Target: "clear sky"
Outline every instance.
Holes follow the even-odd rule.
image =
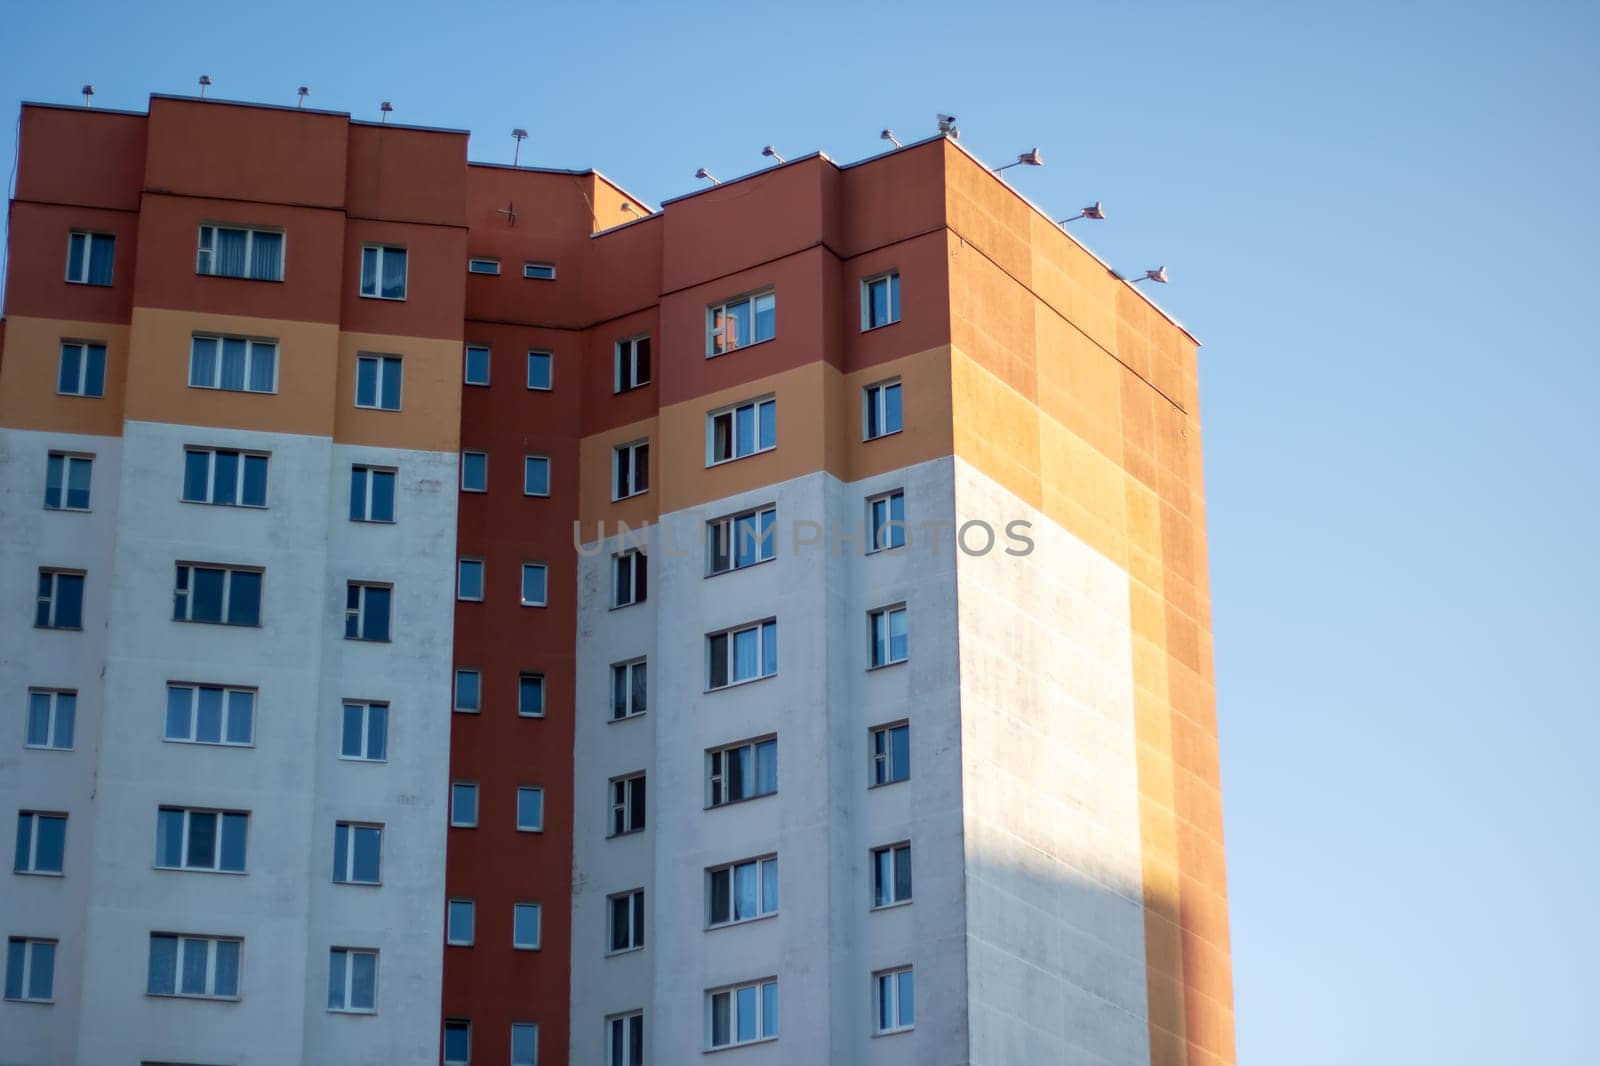
[[[1073,225],[1104,259],[1129,271],[1167,264],[1172,283],[1152,294],[1204,340],[1200,362],[1240,1061],[1250,1066],[1592,1064],[1600,937],[1596,680],[1600,423],[1593,260],[1600,237],[1600,8],[1592,3],[1362,2],[777,4],[485,3],[9,3],[0,12],[0,115],[27,99],[75,103],[83,81],[97,85],[97,106],[143,109],[149,92],[189,93],[207,72],[218,97],[292,104],[297,84],[311,86],[310,104],[373,119],[388,98],[396,121],[474,129],[473,158],[509,162],[513,125],[528,129],[525,162],[598,168],[650,203],[694,189],[697,166],[727,178],[761,166],[761,145],[849,161],[876,152],[884,125],[909,140],[931,134],[936,110],[959,116],[963,144],[996,163],[1039,145],[1047,166],[1006,172],[1026,195],[1063,216],[1101,198],[1110,219]],[[0,136],[0,174],[10,173],[14,136]]]

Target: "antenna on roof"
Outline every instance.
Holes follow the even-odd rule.
[[[786,163],[786,159],[776,151],[775,147],[769,144],[763,147],[762,152],[762,156],[773,158],[780,164]]]
[[[388,115],[393,111],[393,107],[390,101],[385,100],[381,102],[380,106],[381,118],[381,122],[386,124]]]
[[[890,129],[885,128],[880,133],[880,139],[891,142],[897,149],[903,146]]]
[[[297,90],[297,109],[303,107],[305,97],[309,95],[310,90],[306,85],[300,85]]]
[[[705,179],[710,181],[715,185],[720,185],[721,181],[708,172],[707,168],[701,167],[695,172],[695,177],[699,179]]]
[[[91,84],[84,84],[80,91],[83,97],[85,107],[92,107],[92,98],[95,93],[95,87]]]
[[[199,75],[198,83],[200,90],[199,95],[201,100],[205,99],[206,90],[212,83],[210,76],[206,74]]]
[[[522,141],[528,137],[527,130],[520,128],[515,128],[511,131],[511,135],[514,139],[515,143],[513,166],[517,166],[520,154],[520,146]]]

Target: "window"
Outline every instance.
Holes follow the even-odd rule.
[[[775,507],[770,506],[707,522],[708,573],[714,575],[774,559],[776,546]]]
[[[63,874],[67,815],[23,810],[18,813],[13,872],[27,874]]]
[[[449,899],[447,906],[447,944],[459,946],[470,946],[474,943],[475,933],[475,902],[470,899]]]
[[[548,585],[548,575],[547,566],[542,563],[523,563],[521,570],[521,605],[542,607],[547,605]]]
[[[159,868],[199,871],[243,873],[246,867],[248,812],[193,809],[162,806],[158,810],[155,866]]]
[[[871,667],[875,668],[906,661],[908,650],[906,623],[906,609],[904,605],[879,609],[869,614]]]
[[[538,1026],[533,1023],[512,1023],[510,1043],[510,1066],[537,1066],[537,1046]]]
[[[539,950],[541,941],[541,906],[536,903],[515,903],[513,909],[513,948],[520,950]]]
[[[392,594],[392,586],[353,581],[348,583],[345,617],[345,639],[384,642],[390,641],[390,621]]]
[[[642,1011],[634,1011],[626,1014],[611,1016],[606,1019],[607,1033],[607,1066],[643,1066],[643,1029],[644,1021]]]
[[[186,502],[220,505],[262,507],[266,506],[266,486],[269,460],[267,455],[227,449],[186,448],[182,499]]]
[[[469,1020],[447,1019],[444,1023],[443,1054],[443,1066],[467,1066],[470,1060],[471,1034],[471,1024]]]
[[[610,821],[610,837],[641,831],[645,826],[646,804],[646,786],[645,775],[641,773],[632,776],[614,779],[610,783],[611,802]]]
[[[167,704],[164,739],[176,742],[244,746],[253,744],[253,724],[256,693],[253,689],[170,682],[167,686]]]
[[[484,584],[484,560],[464,558],[458,561],[458,580],[457,599],[465,601],[479,601],[483,600]]]
[[[905,502],[903,491],[897,490],[868,500],[868,516],[870,535],[868,553],[904,547],[906,539]]]
[[[501,273],[500,260],[493,258],[475,257],[469,259],[468,270],[470,274],[492,275],[497,276]]]
[[[647,583],[648,557],[640,550],[630,550],[613,556],[613,585],[612,608],[618,608],[645,602],[647,598]]]
[[[263,575],[262,570],[184,563],[177,563],[176,568],[176,582],[174,598],[174,620],[179,621],[251,626],[259,626]]]
[[[866,331],[900,321],[900,278],[897,271],[892,271],[864,279],[861,286],[861,330]]]
[[[707,358],[759,342],[772,339],[775,335],[775,294],[771,291],[736,298],[726,303],[707,307]]]
[[[283,276],[284,233],[276,231],[203,224],[199,230],[196,273],[202,275],[273,281],[281,281]]]
[[[25,746],[32,748],[70,750],[74,747],[76,691],[33,689],[29,691],[29,706]]]
[[[400,411],[403,383],[402,360],[399,356],[362,354],[358,355],[355,406],[359,408],[393,411]]]
[[[776,855],[707,869],[706,874],[706,922],[711,927],[752,920],[778,913],[778,865]]]
[[[646,335],[616,341],[614,345],[614,392],[619,394],[648,384],[651,377],[651,338]]]
[[[389,705],[383,702],[345,701],[342,706],[340,759],[381,762],[386,760],[387,724]]]
[[[902,428],[902,384],[896,379],[866,387],[863,391],[863,440],[870,440],[901,432]]]
[[[82,232],[72,232],[69,236],[69,247],[66,280],[71,283],[105,286],[111,285],[115,240],[114,235]]]
[[[713,807],[775,793],[777,789],[776,738],[772,737],[707,751],[708,779],[708,806]]]
[[[466,492],[487,492],[487,467],[488,457],[486,452],[478,451],[463,451],[461,459],[461,491]]]
[[[633,950],[644,946],[645,925],[645,896],[642,888],[608,896],[608,953],[616,953]]]
[[[190,936],[164,933],[151,933],[150,938],[147,990],[148,995],[231,999],[238,998],[242,941],[238,939]]]
[[[10,937],[7,944],[5,1000],[53,1002],[53,975],[57,940]]]
[[[775,1038],[778,1034],[778,986],[776,980],[765,980],[727,988],[708,991],[706,995],[706,1021],[708,1047],[714,1050],[720,1048]]]
[[[911,1029],[914,1024],[914,978],[911,966],[874,973],[876,1008],[876,1033],[890,1033]]]
[[[873,871],[873,907],[878,908],[909,902],[912,897],[911,847],[908,842],[873,849],[872,853]]]
[[[646,492],[649,486],[649,441],[642,441],[616,447],[613,453],[613,500],[619,500]]]
[[[516,803],[516,827],[519,832],[543,832],[543,788],[528,786],[519,786],[517,790]]]
[[[611,717],[613,721],[644,714],[647,710],[647,661],[643,658],[628,662],[615,664],[611,667],[612,681],[612,696]]]
[[[531,496],[548,497],[550,493],[550,460],[547,456],[527,455],[524,462],[524,494]]]
[[[95,398],[104,396],[106,365],[106,345],[97,343],[64,341],[61,345],[58,372],[57,393],[64,395]]]
[[[390,523],[394,520],[396,470],[354,464],[351,469],[350,520],[360,522]]]
[[[47,460],[47,472],[44,505],[45,509],[84,511],[89,510],[93,457],[56,452],[49,452]]]
[[[777,627],[775,619],[707,635],[708,657],[708,688],[715,689],[775,674],[777,669]]]
[[[454,711],[474,713],[481,711],[481,672],[476,669],[461,668],[456,670],[455,681]]]
[[[82,626],[82,605],[85,576],[82,572],[40,568],[36,606],[35,628],[80,630]]]
[[[469,782],[454,782],[451,787],[451,807],[450,826],[467,828],[476,827],[478,823],[478,784]]]
[[[544,280],[554,280],[556,276],[556,268],[553,264],[544,262],[526,262],[524,266],[524,277],[529,279]]]
[[[232,336],[198,335],[192,337],[189,385],[194,388],[262,393],[275,393],[277,389],[277,345],[275,341]]]
[[[520,716],[533,717],[543,717],[545,712],[545,680],[543,673],[524,672],[519,674],[518,687],[518,712]]]
[[[490,367],[491,351],[488,346],[476,345],[468,345],[465,349],[464,372],[464,384],[487,387],[490,383]]]
[[[532,350],[528,351],[527,375],[527,388],[531,390],[548,391],[553,388],[553,356],[549,351]]]
[[[328,1011],[340,1012],[368,1013],[375,1011],[376,993],[376,974],[378,955],[377,951],[343,948],[331,948],[329,958]]]
[[[381,861],[382,825],[336,821],[332,879],[334,883],[374,885],[381,883]]]
[[[407,281],[407,253],[406,248],[368,244],[363,246],[361,260],[360,295],[367,298],[402,300],[406,299]]]
[[[710,466],[775,448],[776,419],[776,399],[766,399],[746,403],[707,415],[707,465]]]
[[[875,786],[902,781],[909,779],[909,725],[905,722],[876,727],[871,730],[871,784]]]

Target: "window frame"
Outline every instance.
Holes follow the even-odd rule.
[[[329,1001],[327,1011],[331,1013],[369,1015],[377,1013],[380,950],[376,948],[362,948],[338,946],[330,946],[329,951]],[[371,957],[373,974],[372,985],[372,1005],[365,1007],[352,1005],[355,980],[353,960],[355,956]],[[332,978],[333,958],[337,955],[344,955],[342,970],[344,977],[341,999],[343,1006],[334,1006],[331,1001],[333,995]]]
[[[358,352],[356,360],[356,376],[352,398],[355,409],[394,413],[404,411],[404,356],[398,354],[373,352]],[[361,373],[363,365],[374,365],[373,403],[361,403]],[[384,401],[384,386],[390,374],[391,366],[394,374],[398,379],[394,406],[385,406]]]
[[[712,358],[776,339],[776,286],[768,286],[730,297],[706,306],[706,358]],[[727,346],[726,339],[728,309],[743,304],[748,305],[752,338],[748,341]],[[760,337],[758,326],[759,316],[758,301],[767,297],[771,297],[772,313],[772,335],[765,337]]]
[[[483,700],[482,670],[478,668],[457,666],[454,670],[452,696],[452,710],[456,713],[481,713]],[[471,705],[462,702],[462,681],[464,675],[473,678],[476,698]]]
[[[486,561],[480,557],[464,556],[458,558],[456,589],[456,601],[461,602],[483,602],[486,582]],[[466,592],[466,574],[475,568],[477,585],[475,596]]]
[[[175,563],[174,607],[174,621],[185,624],[219,625],[261,629],[265,587],[265,567],[209,563],[178,559]],[[197,571],[221,571],[223,584],[219,619],[194,619],[195,577]],[[229,620],[235,575],[243,573],[259,575],[255,622],[234,622]],[[179,616],[178,598],[181,594],[184,598],[183,617]]]
[[[557,279],[557,266],[553,262],[529,260],[524,262],[523,271],[523,278],[530,280],[537,280],[552,281]],[[548,273],[543,272],[548,269]]]
[[[282,283],[286,272],[287,248],[286,230],[280,227],[260,226],[215,222],[201,222],[198,229],[195,272],[196,276]],[[237,275],[220,273],[213,269],[202,269],[201,256],[208,256],[214,269],[217,257],[216,236],[218,230],[243,233],[245,237],[245,250],[244,259],[248,270],[254,261],[253,254],[255,239],[258,234],[274,235],[280,238],[277,277],[259,277],[251,273]],[[207,242],[208,230],[211,239],[209,248]]]
[[[369,524],[396,524],[395,507],[398,494],[398,468],[365,463],[351,463],[351,511],[355,511],[356,493],[355,481],[358,472],[363,473],[362,517],[351,516],[350,521]],[[373,517],[374,487],[377,475],[387,475],[391,480],[390,503],[390,514],[388,518]]]
[[[884,787],[909,780],[911,775],[910,740],[910,723],[908,718],[869,727],[869,789]],[[906,730],[905,764],[902,776],[894,777],[895,764],[893,745],[893,733],[900,729]],[[883,737],[883,751],[878,750],[878,738]]]
[[[772,918],[781,913],[781,894],[779,884],[778,857],[776,851],[762,855],[718,864],[704,869],[703,883],[704,899],[704,929],[710,931]],[[754,866],[753,876],[755,880],[755,913],[744,916],[738,915],[739,869]],[[726,901],[728,917],[718,921],[713,914],[715,882],[721,875],[726,877]],[[770,876],[772,904],[768,909],[768,880]]]
[[[518,832],[531,833],[543,833],[545,824],[545,816],[544,790],[543,786],[529,785],[517,785],[516,790],[515,827]],[[538,806],[538,817],[536,825],[527,824],[523,822],[523,813],[522,802],[524,793],[531,794],[537,796]]]
[[[878,911],[914,903],[913,851],[911,840],[905,839],[899,841],[870,848],[869,857],[871,888],[871,910]],[[900,885],[897,859],[902,852],[905,856],[905,896],[899,894]],[[882,863],[885,857],[888,861],[887,880]]]
[[[358,257],[358,297],[365,299],[375,299],[396,302],[406,302],[409,292],[409,248],[405,245],[386,244],[378,242],[363,242]],[[386,256],[397,251],[405,260],[401,276],[401,293],[397,297],[382,294],[383,262]],[[372,293],[367,292],[366,263],[366,253],[369,249],[376,252],[375,271],[372,280]]]
[[[539,1026],[536,1022],[514,1021],[510,1024],[509,1050],[510,1056],[510,1066],[537,1066],[538,1060]],[[517,1058],[517,1038],[519,1030],[526,1031],[531,1031],[533,1043],[532,1048],[532,1058]]]
[[[220,994],[215,991],[218,949],[222,943],[237,944],[237,961],[235,976],[238,984],[243,984],[243,937],[188,934],[153,930],[149,935],[151,954],[157,938],[174,939],[173,992],[150,991],[150,975],[147,969],[146,995],[161,998],[196,999],[235,1001],[242,999],[242,992],[236,987],[232,994]],[[183,960],[190,944],[204,943],[206,954],[206,968],[205,985],[208,991],[199,993],[182,992]]]
[[[351,579],[347,581],[345,616],[345,639],[367,643],[392,643],[394,622],[394,584],[389,582]],[[383,590],[389,592],[387,616],[384,620],[382,636],[365,636],[369,619],[368,601],[372,590]],[[350,603],[351,591],[356,593],[356,605],[352,607]],[[351,632],[351,621],[355,622],[355,633]]]
[[[488,257],[476,256],[468,258],[467,271],[468,275],[491,276],[499,276],[501,272],[501,260],[496,257]]]
[[[607,839],[642,833],[648,826],[648,790],[646,782],[647,774],[641,770],[609,778],[607,792]],[[633,815],[637,806],[638,818],[636,823]]]
[[[646,332],[615,340],[613,344],[613,395],[620,395],[646,386],[651,383],[653,370],[652,361],[653,349],[651,334]],[[644,374],[640,377],[640,348],[643,343],[643,354]]]
[[[460,492],[465,493],[486,493],[488,489],[488,470],[489,454],[486,450],[464,449],[461,451],[460,470]],[[469,458],[482,458],[482,482],[480,487],[468,486],[468,472]]]
[[[528,350],[526,385],[527,391],[553,391],[553,371],[554,359],[552,350],[534,348]],[[537,357],[543,357],[547,368],[546,379],[548,383],[543,385],[535,385],[533,369]]]
[[[76,729],[76,715],[78,691],[74,689],[31,686],[27,689],[28,709],[24,730],[24,748],[30,750],[75,751]],[[41,696],[48,700],[44,729],[45,743],[35,743],[29,739],[34,735],[33,725],[35,700]],[[70,709],[66,717],[69,721],[64,731],[62,725],[62,696],[70,699]],[[70,742],[65,744],[55,743],[63,731],[69,734]]]
[[[277,395],[279,391],[281,364],[279,357],[281,346],[279,339],[202,331],[191,333],[191,345],[186,383],[188,388],[205,391],[251,395]],[[227,388],[221,384],[223,369],[223,344],[227,341],[238,341],[245,343],[244,387],[236,389]],[[270,389],[257,389],[249,387],[258,347],[270,349],[272,358],[272,380]],[[214,369],[210,384],[197,384],[195,361],[197,342],[215,342]]]
[[[524,670],[519,672],[518,679],[518,700],[517,704],[519,717],[541,719],[546,716],[546,677],[543,671]],[[523,697],[525,683],[537,679],[538,695],[538,703],[536,711],[526,709]]]
[[[650,442],[649,437],[612,446],[612,459],[611,498],[615,503],[649,493],[649,462]],[[628,469],[627,492],[619,494],[624,466]],[[644,473],[643,487],[639,487],[641,465]],[[644,457],[642,465],[639,456],[642,451]]]
[[[648,553],[641,548],[629,548],[611,555],[611,596],[610,611],[646,603],[648,599]]]
[[[606,956],[625,954],[643,949],[645,945],[646,926],[645,915],[645,890],[642,885],[622,891],[608,894],[606,898]],[[624,903],[627,919],[625,946],[615,947],[618,941],[617,908],[619,902]]]
[[[55,389],[57,395],[81,398],[104,398],[109,362],[108,346],[105,342],[64,338],[60,340]],[[76,363],[77,389],[70,391],[62,389],[62,379],[69,350],[71,350]],[[89,392],[90,374],[90,355],[98,350],[99,366],[99,391]]]
[[[472,1033],[472,1024],[470,1019],[446,1018],[443,1022],[441,1041],[441,1058],[442,1066],[469,1066],[471,1055]],[[452,1031],[462,1033],[466,1043],[465,1057],[449,1058],[449,1038]]]
[[[521,577],[519,585],[519,606],[542,608],[548,607],[549,603],[550,582],[549,567],[545,561],[524,561],[521,565]],[[541,588],[539,598],[529,598],[529,576],[534,573],[540,574]]]
[[[167,697],[162,739],[164,743],[199,745],[210,747],[254,748],[254,730],[259,689],[251,686],[177,680],[169,680],[166,684]],[[201,694],[205,691],[217,691],[220,695],[219,739],[215,741],[200,739]],[[249,700],[249,739],[241,742],[228,739],[234,714],[234,700],[235,696],[247,696]],[[188,737],[172,736],[169,731],[173,706],[173,694],[179,691],[188,692]]]
[[[338,886],[381,887],[383,883],[383,864],[385,823],[346,819],[336,819],[334,838],[334,869],[331,883]],[[356,835],[358,831],[369,831],[377,834],[376,878],[370,880],[358,878],[356,874],[357,856]],[[341,851],[341,828],[343,831],[343,847]]]
[[[18,810],[14,851],[13,874],[21,876],[64,877],[68,839],[69,812],[56,810],[43,810],[24,808]],[[41,823],[44,819],[60,824],[61,864],[59,868],[40,867],[39,862]],[[27,841],[24,849],[24,833]]]
[[[476,925],[476,898],[464,897],[449,897],[447,901],[445,944],[451,947],[471,947],[475,945]],[[458,933],[455,909],[459,906],[465,908],[465,920],[469,927],[466,938],[462,939]]]
[[[518,900],[513,902],[512,943],[512,949],[516,951],[542,951],[542,904],[532,901]],[[535,932],[534,940],[530,943],[519,941],[517,929],[519,911],[532,908],[534,916]]]
[[[345,698],[340,701],[341,709],[339,759],[346,762],[384,763],[388,761],[390,730],[390,702],[386,701]],[[363,754],[351,755],[345,751],[345,726],[351,709],[359,709],[361,725],[360,736],[360,749]],[[382,756],[372,757],[372,723],[375,710],[381,712],[383,721],[382,731]]]
[[[548,455],[537,453],[526,453],[524,459],[523,494],[528,497],[539,498],[547,498],[551,496],[552,463]],[[530,471],[537,468],[542,463],[544,491],[534,491],[530,489]]]
[[[78,513],[91,513],[94,454],[53,449],[47,452],[47,466],[43,509],[47,511]],[[86,464],[89,472],[85,503],[81,506],[74,506],[71,501],[72,473],[76,464]],[[59,475],[57,479],[56,504],[51,505],[50,469],[54,463],[59,463]]]
[[[776,394],[768,394],[708,411],[706,417],[706,468],[708,469],[775,451],[777,446]],[[738,440],[739,412],[751,409],[753,446],[749,451],[739,452]],[[716,452],[718,419],[728,418],[728,456],[718,458]],[[762,445],[762,430],[763,414],[769,410],[771,416],[772,444]]]
[[[905,549],[908,539],[909,523],[905,516],[906,509],[904,488],[896,488],[867,498],[865,502],[867,515],[867,545],[865,554],[869,555]],[[901,518],[894,518],[894,507],[897,499],[900,505]],[[878,510],[881,504],[886,518],[879,524]],[[897,535],[899,543],[894,543]],[[888,543],[880,543],[887,538]]]
[[[649,679],[648,656],[640,656],[611,664],[610,673],[611,684],[609,722],[621,722],[647,714],[649,707],[648,685]],[[637,694],[635,678],[636,669],[643,669],[645,694],[642,706],[636,699]],[[619,691],[624,695],[623,705],[626,713],[617,714]],[[619,679],[623,685],[619,690]]]
[[[714,1051],[776,1040],[781,1033],[781,1016],[778,1003],[774,1001],[772,1014],[776,1023],[771,1033],[766,1031],[766,999],[769,989],[775,998],[778,994],[778,981],[775,975],[751,981],[745,981],[707,989],[704,994],[706,1051]],[[753,990],[755,994],[755,1024],[756,1036],[743,1040],[739,1039],[738,993],[745,990]],[[715,1043],[715,1000],[719,995],[728,997],[727,1019],[728,1023],[728,1039],[722,1043]]]
[[[904,433],[904,387],[903,378],[896,376],[863,386],[862,391],[862,442],[869,442]],[[891,389],[896,390],[900,401],[899,424],[892,428],[883,428],[888,422],[890,410],[889,395]],[[878,432],[871,432],[876,424]]]
[[[69,238],[68,254],[65,262],[64,279],[67,283],[100,287],[112,287],[115,282],[115,256],[116,234],[93,230],[71,229],[68,234]],[[102,241],[110,242],[111,265],[108,271],[110,279],[103,283],[93,281],[93,255],[95,246]],[[73,238],[83,238],[84,244],[81,265],[81,277],[73,277],[71,268],[72,258],[71,251]]]
[[[492,345],[467,343],[463,348],[463,367],[462,382],[464,386],[477,387],[490,387],[492,379]],[[475,380],[472,371],[474,353],[482,353],[483,367],[482,380]]]
[[[248,855],[251,813],[247,810],[166,804],[159,804],[158,808],[156,850],[156,858],[152,865],[155,870],[195,873],[209,873],[243,876],[249,874]],[[193,815],[213,815],[215,819],[212,838],[213,866],[191,864],[189,853],[191,844]],[[225,829],[228,816],[242,818],[244,839],[241,845],[241,866],[237,870],[223,866],[225,845]],[[179,838],[178,864],[174,865],[163,862],[161,852],[161,826],[162,814],[177,813],[181,815],[178,828]]]
[[[777,652],[775,646],[772,653],[773,665],[771,672],[766,672],[768,625],[775,645],[777,636],[777,617],[773,616],[757,621],[742,624],[706,634],[706,692],[720,691],[755,682],[774,676],[778,673]],[[758,673],[742,678],[736,677],[737,653],[737,635],[751,631],[757,632]],[[725,682],[719,685],[714,683],[715,642],[719,637],[724,639],[727,660],[725,666]]]
[[[777,542],[776,503],[769,503],[706,521],[707,570],[705,577],[711,577],[746,569],[775,560]],[[740,544],[748,541],[754,544],[755,557],[749,562],[740,562]],[[740,532],[740,523],[747,519],[754,520],[757,531],[753,537]],[[728,565],[717,569],[719,547],[724,549]],[[763,518],[770,515],[770,520],[763,522]],[[764,548],[768,554],[760,554]]]
[[[10,994],[9,980],[4,991],[4,1002],[54,1004],[54,979],[59,946],[58,938],[17,935],[7,937],[6,969],[9,976],[12,951],[20,949],[22,964],[19,970],[18,994],[14,996]],[[32,995],[38,951],[41,945],[49,946],[49,990],[46,996]]]
[[[901,601],[870,610],[868,614],[868,632],[869,670],[877,670],[909,662],[909,615],[907,602]],[[904,652],[899,658],[894,658],[894,647],[893,624],[896,617],[904,618],[905,638]],[[881,640],[879,633],[880,619],[884,628]]]
[[[875,971],[872,976],[873,982],[874,1036],[883,1036],[912,1031],[915,1027],[915,985],[914,966],[908,964]],[[901,1022],[902,1011],[901,976],[911,977],[912,1017],[910,1022]],[[885,1002],[883,994],[886,986],[893,989],[893,1024],[886,1027],[882,1024],[889,1004]]]
[[[605,1061],[608,1066],[643,1066],[643,1048],[644,1012],[641,1008],[607,1015],[605,1019],[606,1041]],[[640,1053],[636,1058],[632,1052],[636,1047]]]
[[[70,632],[82,632],[84,607],[87,596],[87,571],[73,568],[42,566],[38,568],[39,585],[49,580],[49,592],[36,592],[34,619],[34,628]],[[62,604],[63,577],[77,579],[77,625],[57,624]],[[45,620],[41,623],[39,610],[42,606],[45,610]]]
[[[477,828],[479,823],[481,792],[478,781],[452,780],[451,785],[449,820],[449,828]],[[472,812],[470,821],[461,818],[458,813],[457,788],[470,790],[472,801]]]
[[[705,749],[706,795],[705,809],[710,810],[748,802],[776,794],[778,790],[777,733],[774,732],[742,741]],[[750,789],[745,795],[732,796],[730,792],[729,756],[749,749]],[[773,747],[771,788],[766,791],[758,791],[762,781],[760,753],[759,749],[769,743]]]
[[[202,445],[184,445],[183,451],[185,459],[183,483],[179,502],[207,506],[232,507],[258,510],[267,509],[267,489],[270,472],[271,452],[239,448]],[[230,454],[236,457],[233,491],[235,499],[231,502],[217,500],[217,476],[219,465],[218,456],[222,454]],[[196,499],[188,496],[189,460],[191,456],[205,456],[206,476],[205,499]],[[246,502],[243,498],[247,480],[248,462],[252,459],[259,459],[263,463],[261,503]]]
[[[897,267],[861,278],[860,287],[861,332],[865,333],[899,323],[901,319],[901,278]],[[882,282],[888,286],[888,318],[881,322],[874,321],[872,302],[872,285]]]

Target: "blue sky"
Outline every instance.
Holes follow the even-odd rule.
[[[1600,420],[1591,260],[1600,241],[1600,9],[1588,3],[828,4],[282,3],[245,7],[169,0],[158,6],[100,2],[8,5],[0,47],[0,104],[10,116],[21,99],[73,102],[92,80],[98,106],[142,108],[150,91],[188,93],[204,71],[218,97],[289,103],[304,82],[313,105],[376,119],[379,100],[393,100],[395,121],[473,128],[473,158],[509,162],[513,125],[530,130],[522,158],[547,166],[596,166],[650,203],[691,190],[699,165],[725,178],[759,167],[761,145],[852,160],[879,150],[884,125],[910,140],[931,133],[936,110],[958,115],[965,145],[997,163],[1037,144],[1048,165],[1007,172],[1027,196],[1064,216],[1100,198],[1110,219],[1074,225],[1102,258],[1131,271],[1166,263],[1173,281],[1153,295],[1206,342],[1200,354],[1240,1062],[1261,1065],[1593,1063],[1595,1054],[1578,1022],[1600,1001],[1596,752],[1600,747],[1600,699],[1580,663],[1596,661]],[[13,137],[2,136],[0,173],[10,173]]]

